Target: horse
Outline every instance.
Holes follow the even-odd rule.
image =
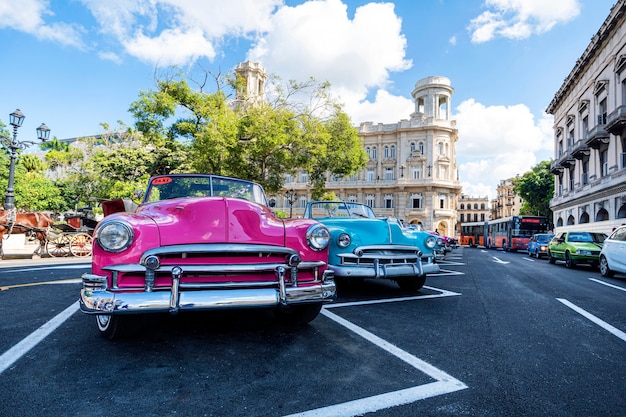
[[[4,235],[13,233],[20,234],[27,234],[33,236],[39,241],[39,245],[32,255],[35,256],[40,256],[46,252],[47,234],[53,223],[51,217],[44,213],[34,212],[18,213],[8,210],[0,210],[0,261],[4,255],[2,244]]]

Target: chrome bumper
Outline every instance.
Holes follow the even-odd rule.
[[[408,264],[383,264],[375,263],[374,265],[364,266],[347,266],[329,265],[329,269],[331,269],[336,277],[357,278],[397,279],[395,278],[414,276],[420,276],[424,274],[424,271],[421,262],[419,262]]]
[[[333,302],[336,296],[336,288],[333,271],[325,270],[321,282],[296,286],[285,283],[285,268],[277,269],[278,284],[271,287],[241,288],[241,284],[229,288],[229,284],[221,284],[213,286],[204,284],[201,288],[188,284],[180,283],[181,269],[176,267],[172,271],[172,284],[171,289],[147,291],[141,289],[123,290],[119,289],[113,290],[107,288],[107,277],[93,274],[82,275],[83,285],[80,295],[80,309],[87,314],[114,314],[166,312],[175,313],[182,310],[202,310],[236,308],[251,308],[319,302]]]

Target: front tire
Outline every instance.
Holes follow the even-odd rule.
[[[550,264],[555,264],[556,260],[552,255],[550,251],[548,253],[548,257],[549,259],[548,260]]]
[[[426,274],[420,276],[414,277],[407,277],[399,278],[395,281],[401,289],[407,291],[416,291],[420,289],[424,286],[426,278]]]
[[[605,256],[601,256],[600,258],[599,267],[601,275],[605,277],[613,277],[615,273],[615,272],[609,269],[607,258],[606,260]]]
[[[140,317],[136,316],[103,315],[96,315],[96,323],[102,337],[111,340],[122,338],[129,335],[138,329]]]
[[[575,265],[573,261],[569,252],[566,252],[565,255],[565,266],[568,268],[573,268]]]
[[[306,304],[283,306],[277,307],[274,311],[275,315],[279,321],[285,324],[298,326],[307,324],[316,318],[319,314],[323,305],[322,303],[314,303],[310,304]]]

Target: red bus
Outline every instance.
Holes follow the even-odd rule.
[[[531,236],[537,233],[546,233],[549,229],[549,225],[548,218],[544,216],[514,216],[510,217],[488,221],[487,230],[487,248],[500,248],[507,251],[526,250]]]
[[[488,222],[483,221],[481,222],[469,222],[461,224],[461,235],[459,241],[459,245],[466,245],[471,247],[482,246],[486,247],[487,235],[487,226]]]

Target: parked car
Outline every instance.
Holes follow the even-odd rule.
[[[604,241],[603,247],[600,253],[600,260],[599,266],[601,274],[606,277],[612,277],[616,272],[626,274],[626,226],[622,225],[612,232],[610,236]]]
[[[549,262],[553,264],[558,260],[564,260],[566,267],[571,268],[579,264],[586,264],[597,267],[599,263],[599,257],[606,234],[602,233],[579,231],[560,232],[549,242],[548,251]]]
[[[527,248],[528,256],[533,257],[540,258],[544,256],[548,257],[548,246],[554,235],[550,233],[533,234],[529,241]]]
[[[327,264],[330,233],[327,227],[316,221],[308,219],[277,219],[267,205],[263,188],[256,183],[222,176],[181,174],[151,177],[141,204],[135,207],[120,200],[112,200],[104,203],[105,218],[95,228],[92,261],[92,271],[82,276],[83,287],[80,296],[80,306],[83,312],[95,315],[99,331],[107,338],[115,338],[131,326],[133,314],[236,308],[272,308],[280,319],[295,323],[307,323],[317,316],[324,303],[334,301],[336,290],[333,273]]]
[[[304,214],[305,218],[319,221],[330,229],[329,256],[328,263],[337,280],[362,280],[368,278],[393,280],[404,290],[416,290],[424,285],[427,274],[439,272],[439,266],[434,261],[433,249],[436,245],[436,237],[423,232],[404,228],[396,218],[377,218],[369,206],[357,203],[340,201],[316,201],[308,203]],[[425,262],[421,263],[423,255]]]

